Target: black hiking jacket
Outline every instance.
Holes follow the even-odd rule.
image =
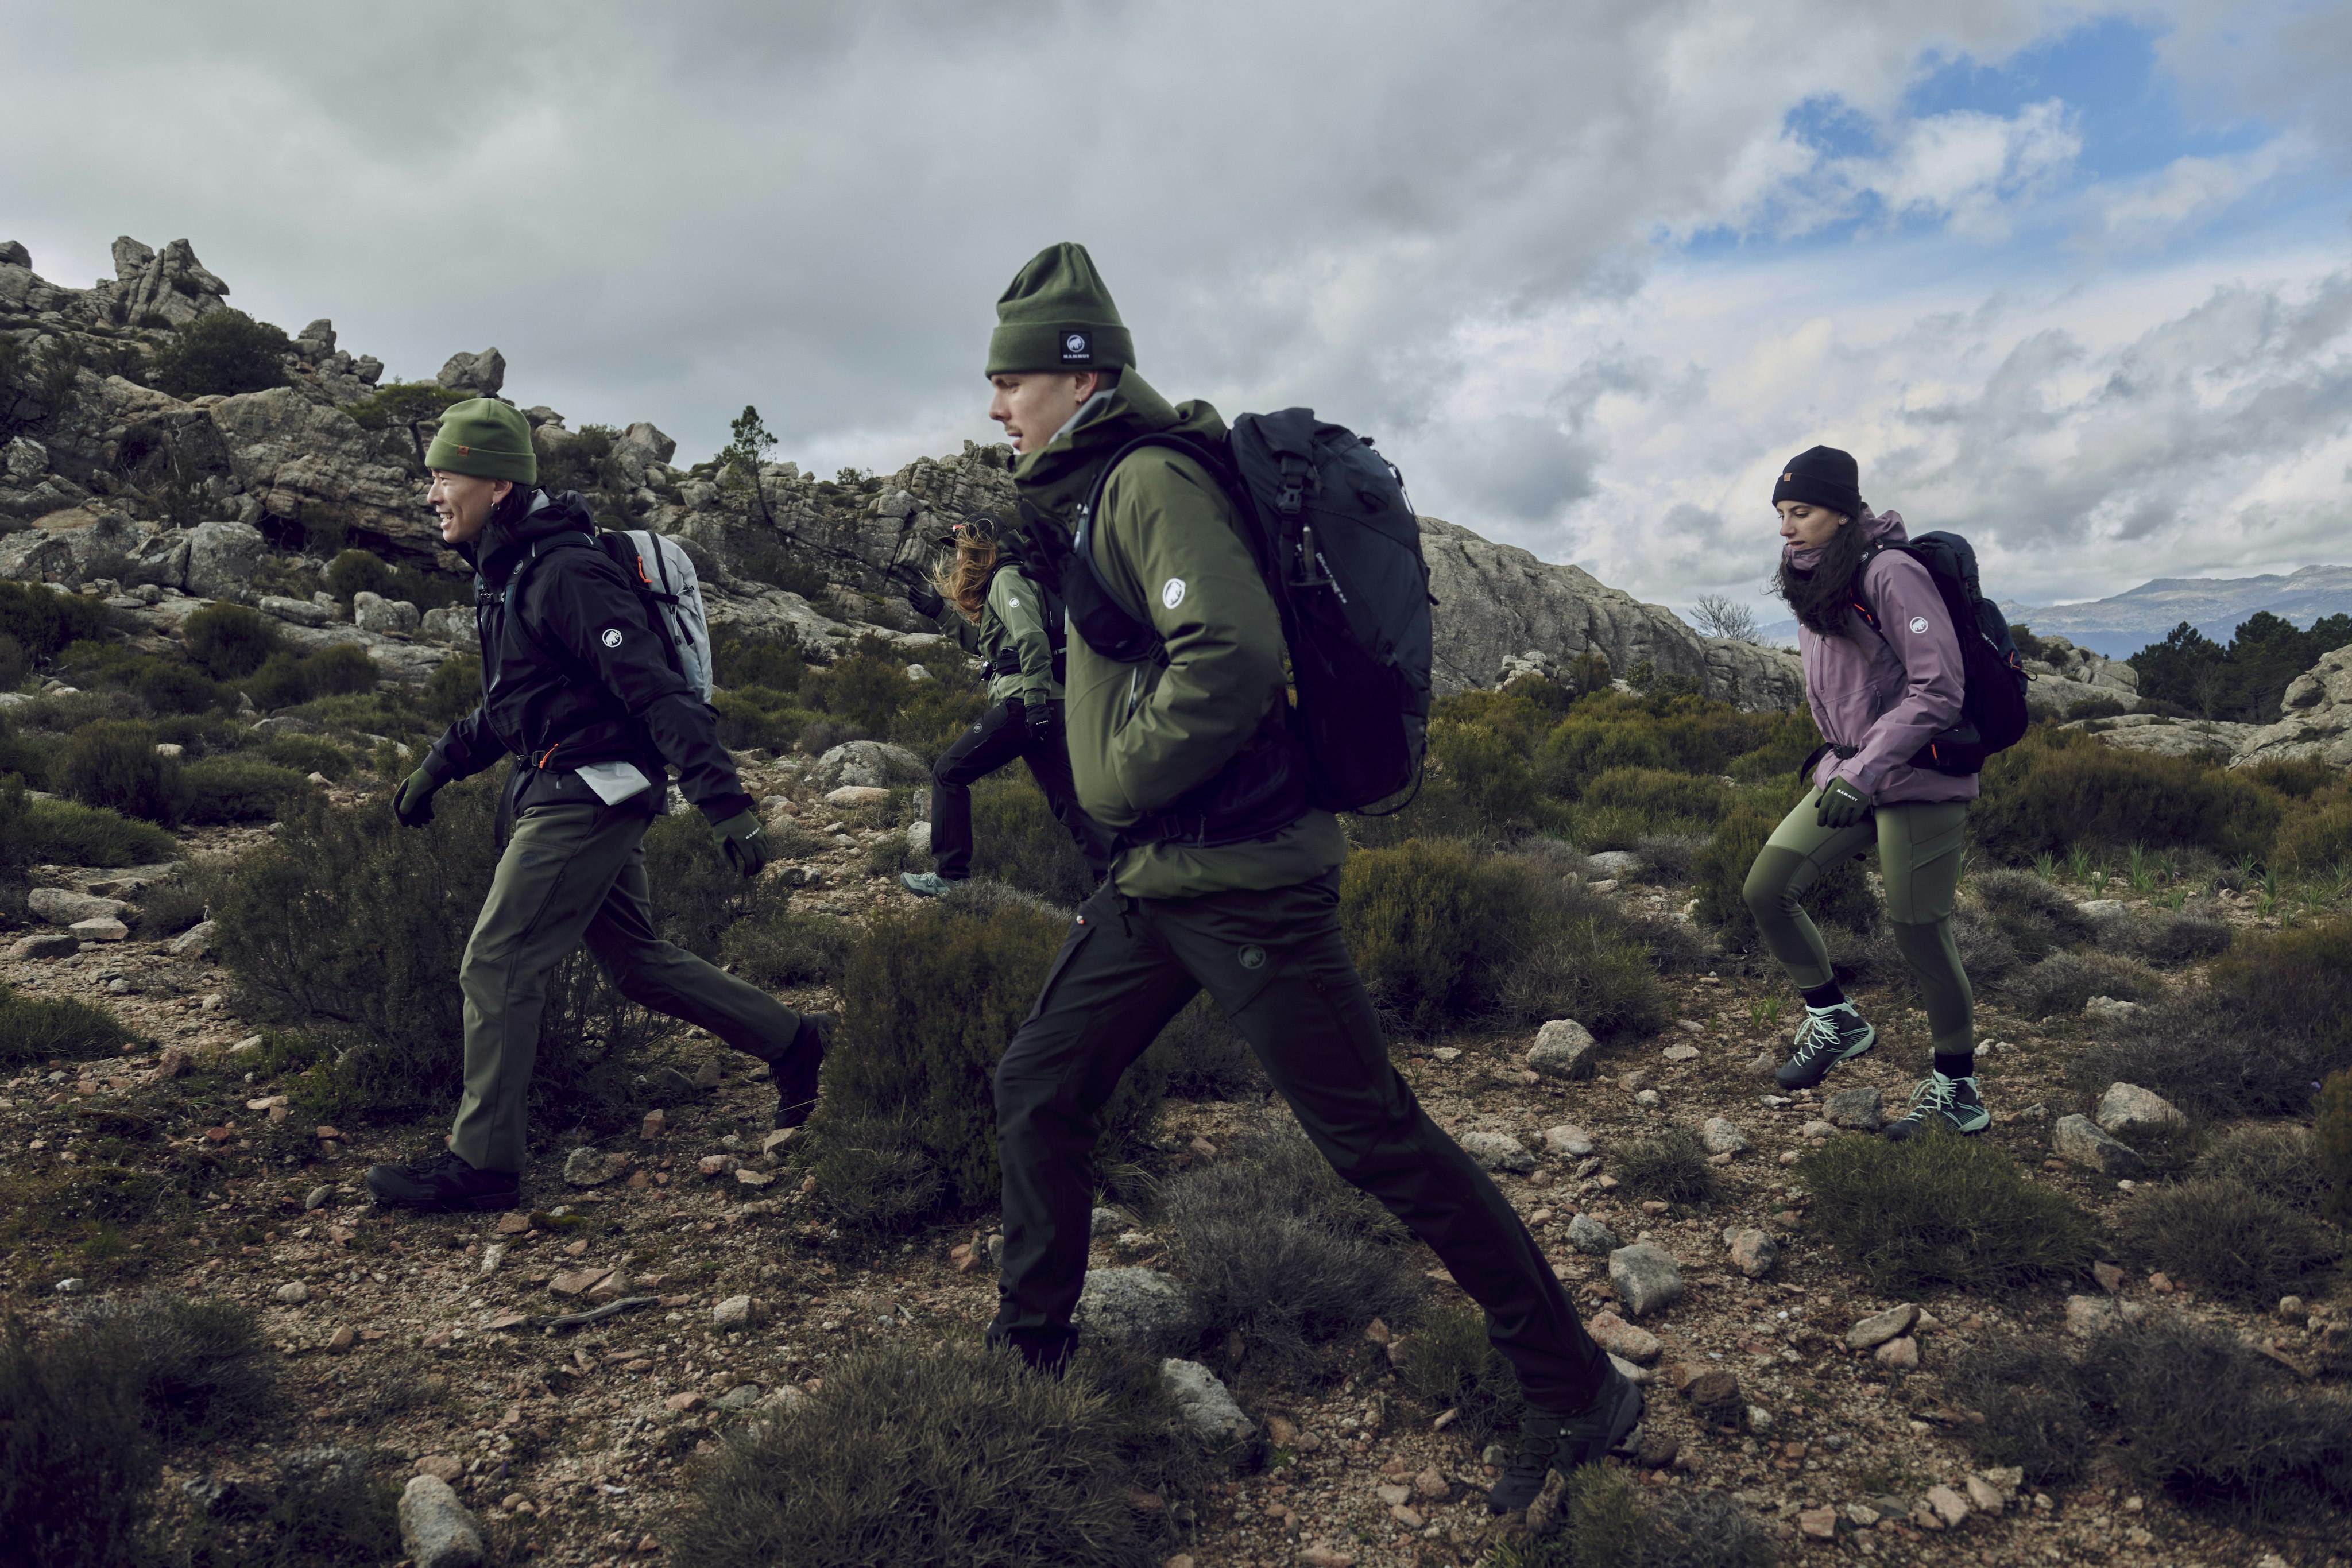
[[[658,811],[665,761],[677,767],[680,791],[715,825],[752,806],[716,732],[714,715],[670,663],[666,643],[620,567],[595,544],[595,519],[578,493],[540,497],[521,522],[503,528],[494,522],[472,545],[458,548],[476,568],[476,618],[481,650],[483,698],[473,713],[451,725],[423,764],[438,783],[471,777],[509,754],[535,778],[519,781],[518,808],[543,797],[593,799],[571,770],[594,762],[635,763],[657,787],[652,798]]]

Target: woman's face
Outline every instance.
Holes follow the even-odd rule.
[[[1801,548],[1812,549],[1825,545],[1849,519],[1845,514],[1806,502],[1785,500],[1776,505],[1780,520],[1779,532],[1782,538]]]

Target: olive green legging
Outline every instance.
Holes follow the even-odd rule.
[[[1799,901],[1822,873],[1839,861],[1877,846],[1889,919],[1896,944],[1923,997],[1937,1053],[1964,1055],[1973,1049],[1972,993],[1954,941],[1950,919],[1962,859],[1967,802],[1908,802],[1880,807],[1850,827],[1832,831],[1816,821],[1818,790],[1799,801],[1770,835],[1747,876],[1742,892],[1765,943],[1796,986],[1806,990],[1832,983],[1832,962],[1821,934]]]

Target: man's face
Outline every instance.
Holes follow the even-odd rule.
[[[1095,372],[1044,371],[998,374],[989,378],[993,391],[988,416],[1003,424],[1017,453],[1027,454],[1044,447],[1097,389],[1099,379]]]
[[[1781,520],[1779,531],[1782,538],[1803,549],[1817,548],[1827,543],[1839,528],[1849,520],[1844,514],[1810,503],[1790,500],[1779,503],[1777,507]]]
[[[427,500],[439,516],[441,535],[445,542],[452,546],[470,542],[481,534],[498,503],[514,488],[511,481],[434,470]]]

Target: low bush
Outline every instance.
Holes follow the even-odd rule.
[[[16,1067],[56,1060],[81,1061],[113,1055],[136,1037],[110,1013],[100,1007],[71,998],[46,999],[28,997],[0,985],[0,1067]]]
[[[2324,1203],[2329,1183],[2312,1132],[2293,1124],[2259,1124],[2236,1129],[2209,1143],[2197,1155],[2190,1173],[2196,1177],[2240,1183],[2271,1197],[2305,1210],[2316,1209]]]
[[[771,990],[832,984],[838,978],[846,961],[856,930],[850,923],[835,916],[797,914],[780,904],[766,914],[731,925],[721,942],[720,956],[736,975],[751,984]]]
[[[909,913],[877,915],[856,943],[840,980],[841,1023],[824,1069],[824,1091],[812,1125],[819,1187],[845,1216],[893,1214],[894,1222],[913,1222],[936,1208],[960,1210],[997,1201],[1001,1195],[993,1094],[993,1067],[1034,1003],[1066,925],[1063,917],[1029,900],[974,891]],[[1105,1165],[1128,1163],[1140,1149],[1162,1090],[1149,1055],[1124,1075],[1108,1108],[1097,1159]],[[887,1147],[894,1155],[887,1174],[894,1188],[915,1183],[918,1171],[936,1173],[929,1204],[870,1202],[859,1190],[881,1166],[870,1151]]]
[[[976,785],[972,789],[973,874],[1000,881],[1055,905],[1075,906],[1090,895],[1096,887],[1084,858],[1068,833],[1052,813],[1043,793],[1023,769],[1007,769]]]
[[[209,393],[235,395],[290,384],[283,358],[294,347],[283,329],[227,307],[202,314],[182,326],[170,341],[150,357],[150,383],[182,400]]]
[[[1590,784],[1612,769],[1629,767],[1698,775],[1764,778],[1786,773],[1819,738],[1807,714],[1746,713],[1727,704],[1692,696],[1633,696],[1609,689],[1578,699],[1566,718],[1544,737],[1533,758],[1536,774],[1547,791],[1572,800],[1580,799]],[[1740,760],[1765,753],[1743,771]]]
[[[2290,811],[2275,837],[2270,860],[2281,868],[2310,876],[2352,864],[2352,798],[2339,798],[2313,803],[2308,809]]]
[[[773,635],[734,630],[713,632],[713,655],[716,684],[724,688],[765,687],[783,695],[795,692],[810,664],[796,635]]]
[[[1013,1356],[961,1343],[923,1352],[870,1352],[835,1358],[815,1395],[773,1418],[747,1426],[690,1474],[688,1511],[665,1541],[673,1558],[709,1568],[863,1568],[881,1563],[910,1568],[1025,1568],[1043,1563],[1090,1563],[1110,1568],[1152,1568],[1170,1553],[1164,1509],[1137,1510],[1133,1495],[1163,1488],[1190,1467],[1152,1385],[1138,1377],[1107,1387],[1085,1360],[1061,1379],[1030,1372]]]
[[[97,598],[75,594],[60,594],[39,583],[0,582],[0,632],[15,640],[24,653],[37,659],[47,659],[77,642],[101,638],[109,628],[108,613]]]
[[[236,873],[233,855],[197,857],[180,862],[171,873],[149,884],[141,894],[133,929],[142,940],[158,940],[177,935],[208,917],[211,907],[225,901]]]
[[[282,651],[284,643],[277,622],[246,607],[219,601],[192,614],[182,622],[182,638],[189,656],[202,673],[216,681],[240,680],[261,669],[269,658]]]
[[[1667,1015],[1649,948],[1634,927],[1607,901],[1570,884],[1553,867],[1527,857],[1482,854],[1459,841],[1411,841],[1394,847],[1352,852],[1342,868],[1339,917],[1359,972],[1382,1011],[1417,1033],[1505,1017],[1523,1021],[1573,1016],[1602,1038],[1655,1030]]]
[[[1989,869],[1973,872],[1963,884],[1963,892],[2013,946],[2026,962],[2037,962],[2053,951],[2091,939],[2096,926],[2064,893],[2032,871]]]
[[[2215,1117],[2307,1114],[2315,1083],[2352,1064],[2352,921],[2340,917],[2328,925],[2272,933],[2245,932],[2210,968],[2207,990],[2148,1010],[2110,1039],[2096,1040],[2072,1064],[2074,1080],[2095,1092],[2113,1081],[2129,1082],[2155,1091],[2190,1113]],[[2216,1018],[2229,1019],[2228,1029],[2215,1029]]]
[[[1608,1156],[1610,1173],[1633,1192],[1672,1201],[1695,1202],[1712,1198],[1718,1190],[1716,1176],[1706,1147],[1696,1133],[1688,1127],[1675,1126],[1611,1147]]]
[[[1756,858],[1801,793],[1780,788],[1744,792],[1727,809],[1707,842],[1693,858],[1690,873],[1698,900],[1697,918],[1720,933],[1726,946],[1738,952],[1753,948],[1760,939],[1742,891]],[[1818,925],[1859,936],[1870,932],[1881,917],[1877,900],[1871,894],[1861,861],[1847,859],[1821,875],[1804,902]]]
[[[2341,1511],[2352,1506],[2352,1401],[2337,1391],[2285,1387],[2284,1371],[2226,1331],[2166,1314],[2102,1333],[2085,1350],[2081,1385],[2106,1429],[2126,1439],[2114,1452],[2126,1472],[2189,1506],[2212,1509],[2238,1518],[2320,1525],[2322,1539],[2341,1540]]]
[[[1669,886],[1684,885],[1692,880],[1695,863],[1709,840],[1702,834],[1679,832],[1645,832],[1637,837],[1630,847],[1643,861],[1643,869],[1636,876],[1641,882]]]
[[[282,652],[272,654],[256,672],[236,683],[257,707],[266,711],[302,706],[322,697],[366,693],[373,689],[382,673],[361,646],[343,643],[306,655]]]
[[[2232,929],[2226,922],[2211,916],[2158,910],[2133,913],[2099,921],[2095,940],[2103,950],[2126,955],[2150,965],[2170,967],[2216,956],[2231,946]]]
[[[2092,998],[2103,996],[2120,1001],[2148,1003],[2164,996],[2162,978],[2134,958],[2098,950],[2058,951],[2011,977],[2008,988],[2012,1004],[2022,1014],[2036,1019],[2078,1014]]]
[[[132,692],[159,715],[196,715],[233,704],[233,700],[222,688],[185,664],[157,661],[136,675],[131,685]]]
[[[2089,1221],[2064,1196],[2038,1185],[2000,1147],[1956,1136],[1931,1135],[1898,1143],[1872,1138],[1839,1138],[1803,1155],[1794,1173],[1814,1197],[1808,1223],[1846,1263],[1863,1271],[1882,1292],[1902,1293],[1941,1283],[1975,1291],[2072,1274],[2089,1263],[2095,1245]]]
[[[763,687],[752,686],[738,689],[715,691],[712,699],[721,742],[731,750],[763,748],[780,751],[789,748],[809,717],[790,695]]]
[[[1267,1081],[1255,1051],[1205,992],[1181,1009],[1162,1031],[1151,1051],[1160,1059],[1167,1074],[1165,1092],[1168,1097],[1201,1101],[1234,1100],[1267,1089]]]
[[[1714,778],[1649,768],[1620,768],[1600,774],[1586,788],[1582,800],[1587,806],[1618,807],[1635,811],[1654,821],[1683,821],[1711,823],[1719,819],[1732,800],[1732,792]]]
[[[2282,1199],[2242,1180],[2225,1176],[2200,1176],[2176,1183],[2142,1186],[2130,1196],[2118,1217],[2117,1228],[2126,1247],[2141,1260],[2213,1296],[2248,1305],[2273,1303],[2300,1284],[2305,1275],[2339,1257],[2343,1248],[2329,1228]]]
[[[2082,1472],[2101,1433],[2094,1425],[2072,1361],[2055,1343],[2015,1337],[1995,1337],[1980,1345],[1962,1347],[1945,1373],[1945,1386],[1959,1407],[1983,1415],[1982,1423],[1966,1422],[1954,1429],[1976,1458],[1990,1467],[2021,1467],[2028,1482],[2051,1483],[2070,1480]]]
[[[2200,846],[2230,858],[2265,852],[2282,814],[2281,797],[2239,774],[2203,761],[2120,751],[2084,733],[2042,727],[1988,763],[1982,778],[1983,794],[1970,816],[1976,841],[1997,861],[2021,864],[2042,853],[2060,854],[2076,843],[2118,852],[2135,843]]]
[[[1525,1405],[1514,1370],[1491,1343],[1485,1313],[1474,1305],[1450,1302],[1434,1303],[1424,1312],[1417,1328],[1405,1338],[1402,1354],[1404,1380],[1412,1393],[1433,1411],[1456,1410],[1464,1434],[1475,1442],[1513,1439]]]
[[[427,681],[421,703],[426,718],[445,726],[469,714],[482,702],[481,666],[478,654],[460,653],[443,662]]]
[[[333,781],[341,782],[352,772],[355,765],[352,755],[331,740],[317,736],[289,731],[271,736],[256,749],[259,758],[304,776],[315,770]]]
[[[126,819],[115,811],[57,800],[30,800],[21,818],[12,821],[0,810],[0,832],[13,839],[21,834],[22,859],[18,859],[14,847],[0,851],[0,856],[19,864],[44,862],[90,868],[120,868],[168,861],[178,853],[178,845],[170,834],[151,823]]]
[[[180,819],[191,824],[207,824],[275,821],[289,803],[314,792],[303,773],[250,757],[232,756],[207,758],[181,768],[176,779]]]
[[[53,771],[65,794],[79,803],[166,825],[177,821],[180,800],[179,764],[158,754],[149,727],[142,724],[117,721],[90,724],[70,736],[61,749]]]
[[[1286,1113],[1275,1113],[1252,1131],[1226,1139],[1216,1161],[1177,1175],[1165,1183],[1160,1194],[1174,1260],[1193,1287],[1195,1343],[1223,1346],[1234,1334],[1250,1358],[1296,1371],[1314,1365],[1335,1341],[1345,1350],[1361,1350],[1361,1331],[1377,1317],[1400,1329],[1415,1314],[1423,1291],[1419,1270],[1403,1244],[1409,1236],[1380,1204],[1342,1181]],[[1344,1369],[1345,1356],[1323,1369],[1335,1375]]]

